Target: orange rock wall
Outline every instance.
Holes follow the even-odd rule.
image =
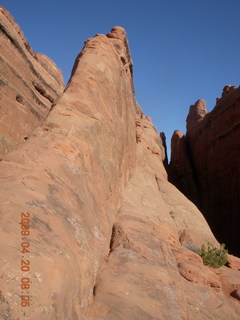
[[[201,258],[195,253],[187,248],[198,247],[207,241],[216,242],[204,218],[194,205],[186,198],[171,184],[167,182],[167,175],[162,162],[165,157],[159,136],[148,117],[138,114],[136,119],[138,140],[137,147],[137,161],[134,173],[123,193],[123,199],[119,213],[114,222],[112,236],[110,254],[104,263],[95,283],[93,304],[89,306],[86,319],[91,320],[132,319],[157,319],[161,320],[170,319],[195,319],[202,320],[211,317],[215,319],[223,319],[229,316],[236,320],[239,316],[237,309],[238,301],[231,301],[223,293],[223,287],[219,278],[213,270],[203,265]],[[239,271],[235,271],[237,275],[239,280]],[[233,292],[233,286],[228,289]],[[222,304],[222,309],[217,307]]]
[[[61,72],[52,60],[41,54],[36,54],[32,49],[25,38],[23,33],[10,14],[2,7],[0,7],[0,41],[1,45],[0,56],[0,154],[4,154],[11,150],[18,144],[23,142],[32,130],[41,125],[47,116],[52,105],[63,91],[64,85]]]
[[[31,270],[28,276],[31,278],[31,294],[32,304],[29,316],[32,319],[75,319],[82,319],[88,305],[92,298],[92,292],[96,276],[104,259],[108,255],[113,221],[120,207],[121,191],[131,174],[135,161],[136,136],[135,129],[135,102],[132,84],[131,63],[124,29],[116,28],[109,36],[99,35],[86,41],[85,47],[76,61],[71,80],[62,96],[54,107],[41,127],[35,130],[29,139],[2,158],[0,165],[1,187],[0,206],[2,221],[1,230],[4,240],[1,244],[1,253],[5,253],[6,258],[3,262],[3,276],[1,280],[1,287],[4,293],[9,292],[4,312],[11,318],[18,319],[24,310],[19,306],[10,311],[7,306],[15,303],[17,295],[21,294],[19,290],[21,274],[20,266],[21,260],[20,247],[22,242],[19,223],[21,212],[29,212],[31,216],[31,232],[29,238],[31,245],[31,256],[26,256],[31,262]]]

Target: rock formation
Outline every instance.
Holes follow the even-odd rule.
[[[199,100],[191,106],[187,120],[187,131],[186,138],[182,133],[182,138],[185,142],[185,151],[179,152],[179,141],[173,135],[172,146],[172,157],[170,166],[172,175],[172,180],[181,191],[201,209],[215,234],[220,242],[226,243],[231,252],[240,256],[239,246],[240,240],[240,235],[239,231],[240,223],[240,218],[239,214],[240,210],[240,142],[239,138],[240,130],[240,88],[230,86],[226,86],[223,91],[221,98],[217,99],[217,103],[215,107],[211,112],[207,113],[205,101]],[[190,191],[186,189],[190,186]],[[196,189],[198,195],[196,198]]]
[[[200,319],[224,319],[228,317],[236,320],[239,316],[239,302],[236,298],[239,278],[239,265],[235,266],[235,270],[224,267],[216,272],[208,267],[204,266],[200,257],[190,250],[208,241],[216,242],[201,214],[193,204],[189,201],[171,184],[167,182],[167,176],[163,164],[164,154],[158,144],[159,138],[149,119],[142,114],[137,114],[137,161],[134,173],[123,192],[123,200],[118,214],[114,222],[109,254],[97,277],[93,292],[94,298],[92,305],[88,309],[86,319],[92,320],[129,319]],[[235,295],[235,301],[226,299],[231,295]],[[235,263],[240,263],[237,258]],[[229,270],[231,275],[226,275]]]
[[[181,192],[198,206],[199,206],[199,193],[196,182],[194,178],[194,173],[188,151],[188,146],[186,137],[180,130],[176,130],[173,135],[171,141],[171,158],[170,165],[168,169],[169,181],[173,183]]]
[[[164,163],[166,156],[163,145],[164,135],[159,136],[150,119],[144,115],[135,100],[132,77],[132,63],[125,30],[116,26],[107,36],[99,34],[85,42],[85,47],[76,59],[71,78],[65,90],[40,127],[34,130],[27,140],[2,157],[0,172],[1,248],[1,272],[0,314],[2,319],[55,320],[96,320],[105,319],[172,320],[239,319],[240,261],[237,257],[229,256],[229,267],[224,267],[217,271],[203,265],[201,258],[191,250],[209,241],[218,244],[200,211],[168,181]],[[27,222],[19,224],[28,212],[30,232],[21,236]],[[30,306],[21,308],[21,297],[30,297]],[[30,287],[25,286],[26,279],[30,279]],[[27,259],[29,268],[24,268]],[[25,247],[30,250],[22,252]]]
[[[34,52],[25,38],[23,33],[12,17],[4,8],[0,6],[0,41],[1,45],[0,58],[0,124],[0,155],[12,150],[18,144],[24,142],[31,131],[43,123],[49,112],[52,105],[63,91],[64,86],[61,71],[58,69],[53,61],[44,55],[40,54]]]

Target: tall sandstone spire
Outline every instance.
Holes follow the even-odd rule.
[[[76,59],[71,78],[65,90],[41,126],[33,131],[27,140],[2,157],[0,164],[1,255],[1,278],[0,313],[3,319],[64,320],[162,319],[239,319],[240,315],[237,288],[239,277],[239,259],[230,256],[231,268],[224,267],[218,272],[203,265],[201,258],[190,250],[210,241],[216,245],[218,244],[200,211],[168,181],[163,163],[166,157],[163,145],[164,135],[159,136],[149,117],[145,116],[135,101],[132,77],[132,65],[125,29],[116,26],[108,35],[99,34],[85,42],[85,47]],[[30,233],[21,239],[21,213],[30,215]],[[30,307],[21,307],[22,290],[30,299]],[[21,287],[22,277],[31,279],[28,291]],[[30,260],[30,270],[23,272],[20,261]],[[21,253],[23,242],[29,244],[29,253]]]

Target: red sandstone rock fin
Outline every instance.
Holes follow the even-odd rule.
[[[129,53],[125,41],[125,31],[118,27],[113,29],[110,37],[99,35],[88,40],[82,52],[77,59],[73,73],[66,89],[45,121],[26,142],[2,157],[0,164],[0,191],[1,231],[0,235],[1,271],[0,312],[7,319],[22,319],[22,309],[16,302],[16,297],[21,297],[21,290],[29,289],[31,306],[27,311],[27,317],[32,320],[44,319],[55,320],[77,319],[81,320],[154,319],[183,320],[228,319],[237,320],[240,316],[236,283],[239,278],[239,271],[224,267],[222,275],[205,272],[199,257],[182,246],[185,245],[199,246],[209,241],[217,243],[208,225],[199,210],[171,184],[167,180],[167,174],[163,164],[165,153],[162,141],[150,118],[143,114],[134,97]],[[30,254],[23,257],[30,260],[30,272],[20,269],[22,257],[16,249],[26,246],[26,241],[29,245]],[[34,86],[38,93],[48,100],[49,93],[42,81],[35,81]],[[17,101],[24,109],[28,100],[27,94],[18,94]],[[29,234],[22,228],[28,220],[21,220],[27,212],[30,222]],[[46,70],[52,66],[41,56],[44,66],[40,73],[47,74]],[[30,289],[20,285],[23,277],[30,279]],[[25,52],[24,57],[35,65],[37,60]]]

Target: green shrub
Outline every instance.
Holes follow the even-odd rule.
[[[204,244],[201,248],[197,250],[197,252],[201,257],[205,265],[215,268],[218,268],[225,265],[227,262],[227,258],[228,250],[225,249],[225,244],[221,244],[219,249],[213,246],[213,244],[209,242],[206,247]]]

